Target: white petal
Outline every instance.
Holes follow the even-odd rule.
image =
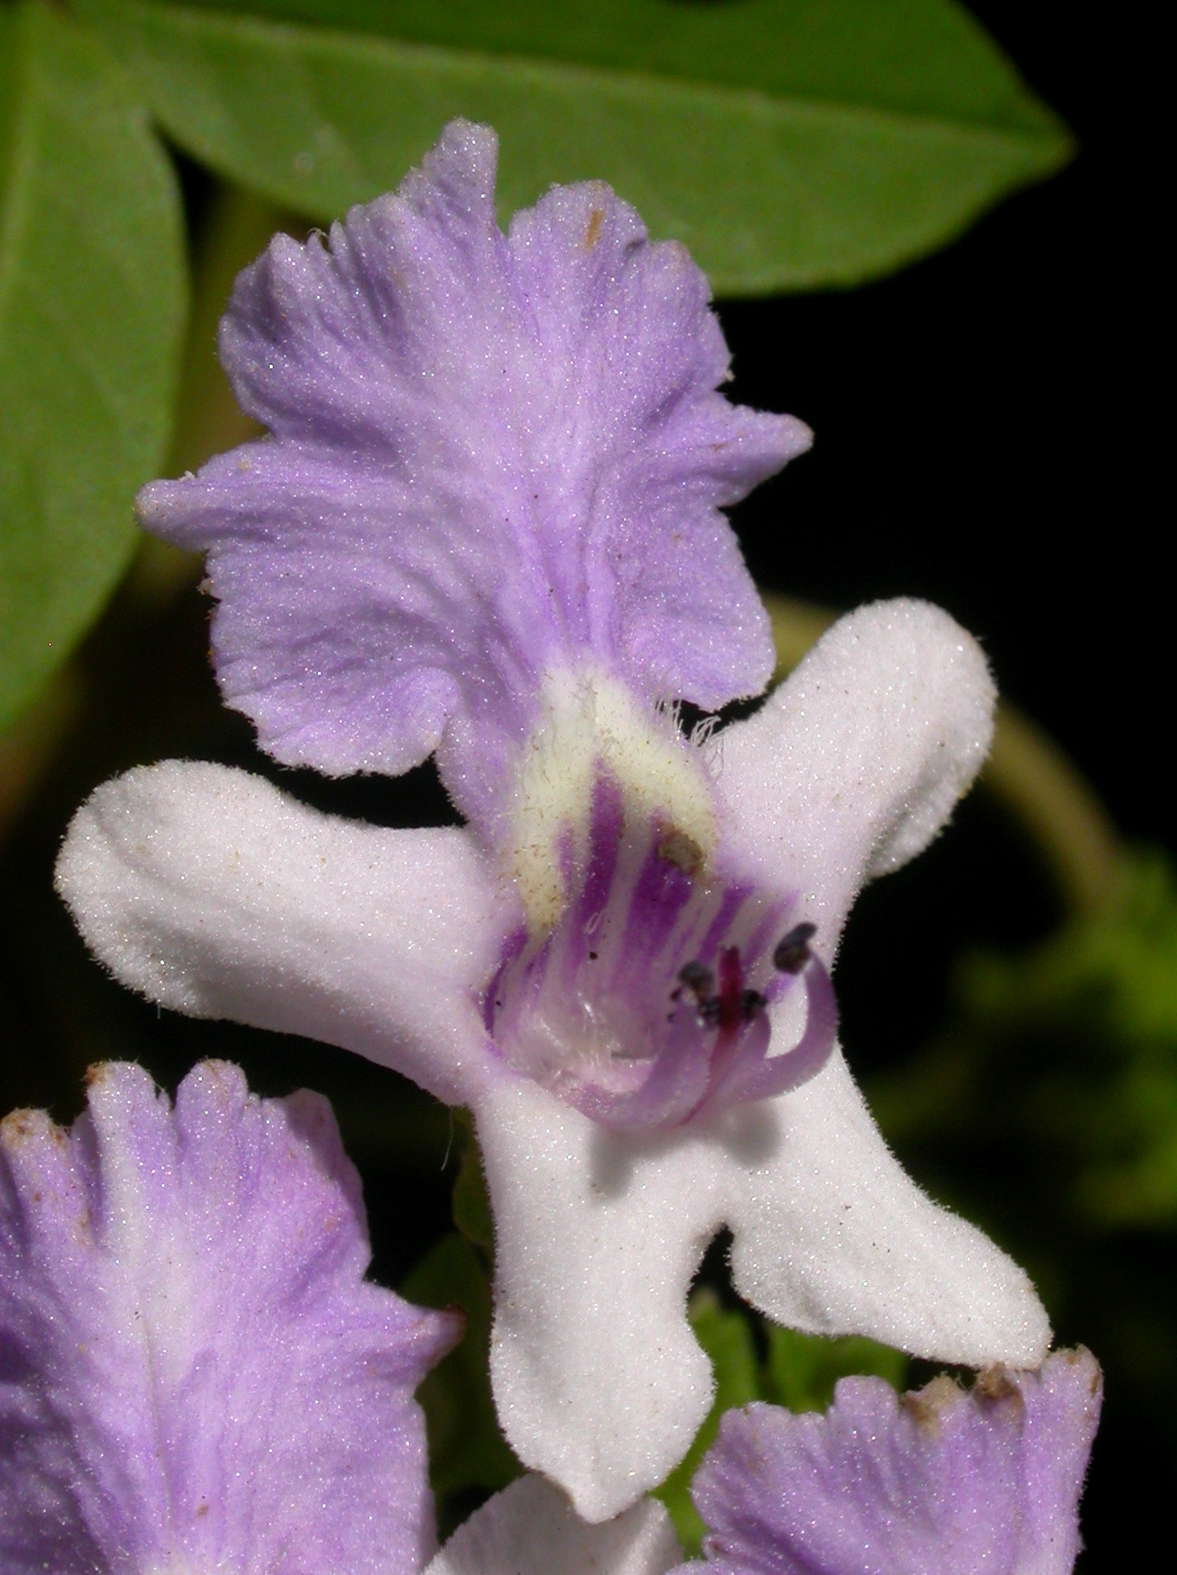
[[[887,1149],[839,1050],[819,1075],[800,1089],[764,1104],[764,1161],[746,1172],[726,1214],[734,1236],[732,1271],[737,1290],[769,1317],[795,1328],[828,1335],[864,1334],[923,1358],[980,1367],[999,1361],[1018,1368],[1039,1366],[1051,1342],[1047,1317],[1026,1274],[976,1227],[931,1201],[908,1176]]]
[[[609,1519],[661,1482],[683,1456],[711,1405],[713,1382],[709,1364],[685,1320],[686,1293],[707,1244],[724,1219],[713,1140],[691,1130],[644,1140],[610,1133],[529,1081],[507,1078],[489,1087],[475,1111],[495,1220],[495,1314],[490,1367],[496,1405],[505,1434],[524,1463],[551,1476],[570,1494],[581,1516],[594,1522]]]
[[[995,689],[979,645],[943,611],[927,603],[902,599],[865,606],[837,622],[755,716],[724,731],[720,790],[731,811],[735,834],[770,875],[801,891],[807,918],[818,924],[817,948],[829,959],[853,897],[866,879],[902,866],[936,835],[982,765],[991,739]]]
[[[712,1400],[711,1373],[686,1321],[686,1293],[708,1242],[725,1222],[734,1230],[733,1269],[738,1290],[771,1318],[812,1332],[866,1334],[933,1360],[1034,1366],[1050,1343],[1046,1317],[1025,1274],[978,1230],[927,1199],[888,1152],[837,1051],[824,1071],[800,1090],[734,1110],[717,1123],[644,1139],[606,1132],[528,1081],[504,1079],[486,1089],[476,1111],[496,1224],[495,1322],[490,1363],[496,1403],[505,1433],[524,1463],[558,1480],[587,1520],[606,1519],[658,1484],[685,1453]]]
[[[320,814],[246,772],[215,765],[173,761],[138,769],[99,788],[76,815],[59,856],[56,882],[89,946],[122,982],[154,1001],[189,1015],[226,1018],[332,1042],[402,1071],[444,1100],[469,1101],[490,1068],[474,992],[496,967],[504,928],[510,921],[476,845],[463,830],[387,830]]]
[[[541,1477],[527,1474],[491,1499],[461,1526],[426,1570],[424,1575],[665,1575],[683,1558],[665,1508],[655,1500],[644,1500],[605,1524],[590,1525],[579,1519],[565,1495]]]

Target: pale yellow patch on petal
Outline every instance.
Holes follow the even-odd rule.
[[[509,869],[521,893],[530,933],[536,937],[554,927],[568,899],[560,858],[561,843],[570,838],[573,858],[579,865],[587,853],[594,781],[604,770],[620,788],[626,819],[636,825],[661,819],[679,857],[706,869],[717,841],[713,789],[700,751],[681,737],[667,716],[640,703],[620,681],[598,672],[564,673],[550,674],[543,685],[541,718],[524,747],[515,797],[509,841]]]

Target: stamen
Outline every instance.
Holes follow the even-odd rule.
[[[767,998],[759,992],[753,989],[744,989],[741,1006],[741,1013],[744,1020],[748,1021],[767,1006]]]
[[[698,960],[686,963],[680,970],[678,976],[682,984],[694,994],[701,1008],[711,995],[714,978],[712,971]],[[672,998],[678,998],[680,991],[675,991]]]
[[[666,1129],[798,1086],[819,1071],[832,1049],[837,1016],[826,970],[809,947],[817,926],[801,921],[781,935],[791,902],[730,873],[696,867],[691,839],[680,837],[660,812],[644,820],[631,814],[611,778],[602,773],[594,791],[588,843],[580,867],[567,870],[570,899],[556,927],[537,943],[521,933],[506,957],[488,999],[488,1025],[501,1052],[521,1073],[534,1077],[591,1118],[614,1130]],[[802,976],[808,1005],[805,1032],[793,1047],[772,1054],[769,1012]]]

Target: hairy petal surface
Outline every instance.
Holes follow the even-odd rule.
[[[434,1533],[425,1473],[425,1428],[412,1389],[458,1334],[452,1316],[423,1311],[362,1280],[369,1253],[357,1175],[344,1156],[327,1102],[306,1092],[275,1102],[251,1097],[238,1068],[206,1061],[180,1084],[174,1110],[141,1068],[112,1062],[95,1070],[87,1111],[67,1133],[39,1112],[15,1112],[0,1125],[0,1566],[14,1574],[227,1569],[245,1575],[413,1575],[431,1551]]]
[[[500,1080],[487,1088],[477,1107],[478,1128],[496,1222],[496,1310],[491,1373],[502,1425],[521,1460],[559,1481],[587,1520],[608,1519],[660,1482],[684,1454],[712,1402],[712,1375],[685,1317],[687,1291],[709,1241],[724,1223],[734,1231],[733,1269],[738,1290],[769,1316],[811,1332],[867,1334],[924,1357],[971,1364],[1039,1362],[1050,1341],[1045,1315],[1026,1276],[978,1230],[927,1199],[888,1153],[838,1053],[821,1073],[802,1088],[674,1132],[641,1138],[607,1131],[527,1081]]]
[[[709,1532],[703,1541],[708,1570],[717,1575],[978,1575],[1069,1575],[1079,1549],[1078,1502],[1102,1399],[1101,1372],[1089,1351],[1057,1352],[1038,1373],[989,1369],[968,1394],[944,1377],[901,1399],[881,1378],[844,1378],[827,1413],[798,1415],[760,1403],[724,1415],[718,1439],[694,1478],[693,1497]],[[704,1568],[690,1563],[678,1575]]]
[[[682,1556],[665,1507],[647,1498],[605,1524],[591,1525],[579,1519],[563,1492],[539,1476],[525,1475],[488,1501],[461,1526],[426,1570],[425,1575],[666,1575]]]
[[[620,675],[648,702],[670,692],[710,708],[761,690],[772,668],[767,621],[720,510],[809,445],[801,422],[733,407],[716,390],[729,362],[703,277],[679,244],[649,242],[638,215],[599,182],[555,188],[501,234],[493,212],[496,141],[491,130],[456,120],[397,192],[373,202],[302,246],[283,236],[239,280],[221,331],[221,356],[243,407],[271,428],[272,440],[215,459],[195,477],[152,484],[139,497],[142,523],[168,540],[209,551],[208,576],[218,601],[213,654],[226,699],[255,720],[263,747],[283,761],[335,772],[401,772],[436,749],[448,788],[466,813],[484,818],[497,806],[509,765],[529,731],[543,674],[593,664]]]
[[[941,609],[922,601],[900,599],[866,605],[837,621],[755,716],[724,731],[721,791],[731,812],[731,834],[777,884],[787,875],[817,926],[814,948],[829,962],[852,901],[865,881],[903,866],[936,836],[982,766],[991,740],[996,691],[978,643]]]
[[[764,1126],[762,1158],[726,1205],[725,1221],[733,1231],[732,1268],[736,1289],[766,1315],[793,1328],[830,1336],[861,1334],[927,1359],[979,1367],[996,1362],[1033,1367],[1045,1357],[1052,1331],[1029,1277],[978,1228],[929,1200],[889,1152],[841,1053],[835,1053],[820,1074],[793,1092],[752,1109]]]
[[[323,814],[300,804],[251,773],[212,764],[167,761],[101,785],[74,818],[58,861],[57,884],[91,950],[125,985],[177,1011],[316,1037],[400,1070],[443,1099],[465,1103],[492,1071],[475,995],[496,968],[503,935],[518,921],[511,900],[499,893],[473,840],[463,830],[388,830]]]

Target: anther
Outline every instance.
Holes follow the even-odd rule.
[[[791,974],[801,973],[811,955],[809,943],[816,932],[816,926],[809,922],[802,922],[789,931],[778,943],[773,955],[774,966],[779,970]]]
[[[699,961],[690,961],[679,970],[678,978],[697,998],[701,1004],[711,993],[714,981],[713,972]]]
[[[753,989],[744,989],[741,1001],[741,1010],[744,1020],[752,1020],[767,1004],[766,996]]]

